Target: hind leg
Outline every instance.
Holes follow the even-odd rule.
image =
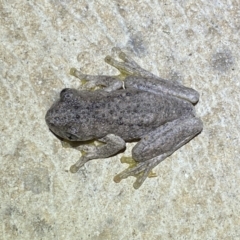
[[[119,89],[123,87],[123,83],[122,80],[124,80],[126,76],[132,75],[136,76],[147,77],[156,77],[156,76],[140,67],[137,63],[118,48],[114,48],[114,51],[118,52],[118,57],[124,61],[120,62],[116,60],[110,56],[105,57],[105,62],[113,66],[119,70],[121,74],[117,76],[108,76],[102,75],[104,76],[92,75],[87,75],[74,68],[70,68],[70,74],[82,80],[82,83],[85,84],[86,88],[90,89],[94,89],[97,87],[104,87],[103,90],[110,92]]]
[[[158,77],[148,71],[139,66],[133,59],[123,52],[118,48],[113,48],[113,51],[115,51],[120,59],[124,61],[120,62],[116,60],[110,56],[106,56],[105,58],[105,62],[111,65],[116,68],[123,74],[126,76],[140,76],[145,78],[149,77],[153,78],[153,77],[157,78]]]
[[[115,176],[114,181],[119,182],[124,179],[130,176],[136,177],[136,180],[133,186],[135,189],[139,188],[148,176],[152,169],[156,166],[162,161],[173,153],[178,149],[189,141],[199,133],[201,132],[203,126],[201,120],[194,117],[189,119],[178,119],[171,122],[165,124],[154,131],[150,133],[143,137],[139,143],[133,148],[132,153],[133,159],[137,162],[136,166],[127,169]]]

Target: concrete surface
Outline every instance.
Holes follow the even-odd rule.
[[[62,0],[30,1],[9,1],[0,1],[0,102],[1,126],[0,209],[0,239],[152,239],[240,239],[240,149],[239,145],[240,131],[240,66],[239,62],[240,38],[240,21],[239,2],[234,0],[196,1],[192,0],[170,1],[151,0],[145,1],[110,0],[96,1],[91,0],[73,1]],[[200,92],[201,98],[196,108],[204,123],[204,131],[193,140],[154,169],[159,177],[148,179],[138,191],[132,188],[133,178],[115,184],[112,179],[117,173],[127,167],[118,160],[122,156],[129,156],[133,144],[128,144],[126,153],[107,159],[90,162],[76,174],[68,173],[69,167],[79,158],[80,153],[70,148],[63,148],[60,141],[49,132],[44,119],[46,111],[57,97],[61,89],[67,87],[80,88],[80,82],[68,74],[71,67],[81,68],[84,73],[93,74],[117,74],[116,70],[106,65],[102,59],[111,52],[111,47],[120,47],[132,56],[141,66],[166,79],[175,79]]]

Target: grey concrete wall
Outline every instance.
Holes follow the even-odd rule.
[[[240,169],[239,125],[240,75],[239,53],[240,45],[240,26],[239,3],[233,0],[199,1],[188,0],[176,1],[149,0],[145,1],[110,0],[54,1],[11,1],[0,2],[0,144],[0,239],[141,239],[240,239]],[[120,156],[129,156],[134,143],[128,144],[126,152],[108,159],[92,161],[87,164],[76,174],[71,174],[68,169],[79,158],[80,153],[74,149],[62,147],[61,142],[49,132],[44,119],[46,111],[57,97],[61,89],[66,87],[81,88],[81,82],[69,75],[69,68],[76,67],[88,74],[114,74],[118,72],[104,63],[103,58],[110,53],[112,47],[120,47],[128,53],[142,66],[163,78],[176,80],[200,92],[200,100],[196,107],[197,114],[204,121],[204,129],[202,133],[154,169],[158,177],[148,179],[138,191],[132,188],[133,179],[129,178],[116,185],[112,179],[117,173],[128,166],[119,162]]]

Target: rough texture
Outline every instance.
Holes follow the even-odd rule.
[[[186,87],[175,81],[161,79],[157,77],[155,78],[143,77],[141,68],[130,58],[125,53],[120,52],[119,56],[123,61],[119,62],[121,73],[136,72],[137,76],[129,76],[117,87],[111,87],[113,78],[100,75],[89,75],[89,77],[94,79],[94,83],[102,83],[109,79],[108,88],[92,91],[90,89],[86,91],[66,88],[61,91],[59,100],[55,101],[46,114],[45,119],[50,131],[60,138],[66,141],[80,141],[83,143],[75,149],[82,150],[82,156],[70,169],[71,173],[75,173],[89,161],[95,159],[107,158],[113,156],[126,148],[125,141],[134,141],[138,142],[134,147],[131,155],[135,161],[133,166],[114,177],[114,181],[118,182],[128,177],[133,176],[137,178],[134,187],[139,188],[155,167],[167,157],[171,155],[178,149],[187,143],[202,131],[203,127],[202,121],[196,117],[193,104],[190,102],[175,95],[185,96],[186,99],[195,99],[195,104],[199,99],[199,94],[196,90]],[[91,143],[86,144],[83,142],[90,140],[105,143],[96,145]],[[86,78],[78,78],[89,83]],[[148,75],[154,75],[149,72]],[[113,90],[108,91],[109,88]]]
[[[240,154],[239,141],[240,124],[239,91],[240,65],[239,60],[240,38],[239,33],[240,27],[239,2],[234,0],[204,1],[101,1],[46,1],[5,1],[0,3],[0,85],[1,144],[0,213],[0,236],[4,239],[240,239],[240,212],[239,208],[240,196]],[[184,85],[196,89],[200,94],[200,102],[196,107],[198,116],[204,121],[204,130],[199,136],[179,150],[155,169],[158,178],[149,179],[138,192],[132,188],[132,178],[117,184],[112,181],[113,175],[126,167],[117,160],[121,155],[97,162],[90,162],[76,174],[72,174],[67,170],[79,155],[78,151],[62,147],[60,141],[48,131],[44,118],[46,112],[61,90],[66,87],[76,88],[80,87],[80,82],[68,74],[71,67],[81,68],[82,72],[89,74],[116,74],[116,72],[101,61],[114,46],[121,47],[137,60],[140,65],[163,78],[181,81]],[[126,155],[130,154],[133,143],[127,145]]]

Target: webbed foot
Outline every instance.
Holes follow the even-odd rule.
[[[132,176],[136,177],[136,180],[133,185],[134,188],[137,189],[141,186],[148,176],[149,178],[153,177],[156,177],[156,174],[152,172],[152,169],[156,166],[152,161],[140,162],[141,163],[135,162],[132,158],[128,158],[124,157],[120,159],[122,163],[127,163],[129,164],[129,168],[126,169],[120,173],[115,176],[114,179],[115,182],[118,183],[122,180],[128,178],[126,177]]]
[[[113,48],[112,51],[117,53],[119,58],[124,61],[120,62],[116,60],[112,57],[110,56],[106,56],[105,58],[105,62],[111,65],[119,70],[123,76],[133,76],[152,77],[156,77],[155,75],[147,71],[138,65],[133,59],[123,52],[122,52],[120,48]]]

